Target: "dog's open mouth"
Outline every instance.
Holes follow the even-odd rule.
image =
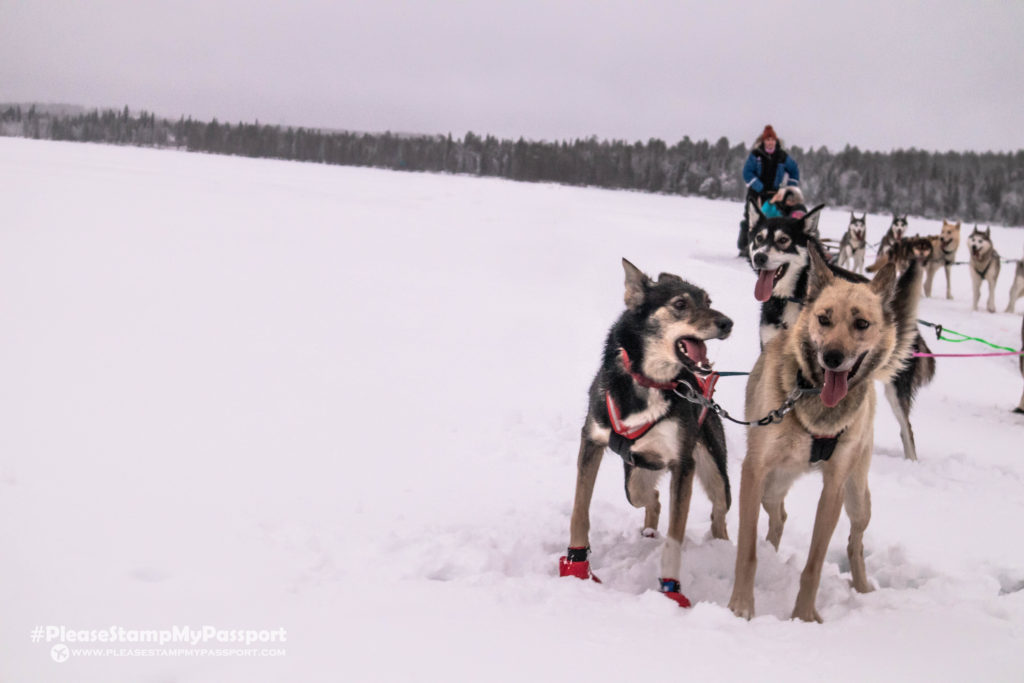
[[[680,337],[676,342],[676,354],[678,358],[686,364],[697,368],[703,371],[711,371],[711,366],[706,354],[706,346],[703,340],[698,339],[694,337]]]
[[[839,372],[824,368],[824,382],[821,393],[821,400],[828,407],[834,407],[843,399],[848,392],[849,380],[855,376],[867,354],[865,351],[857,360],[850,370]]]
[[[754,292],[756,300],[762,303],[768,301],[772,294],[774,286],[785,274],[788,269],[788,264],[784,264],[775,270],[763,269],[758,271],[758,277]]]

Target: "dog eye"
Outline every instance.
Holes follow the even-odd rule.
[[[781,237],[775,241],[779,247],[785,248],[789,243],[789,239],[785,237]]]
[[[678,311],[684,311],[687,307],[687,303],[685,299],[679,298],[672,302],[673,307]]]
[[[868,329],[870,326],[870,322],[864,319],[857,318],[854,323],[855,328],[862,331]]]
[[[819,324],[823,327],[827,327],[831,326],[831,322],[827,315],[819,315],[818,320]]]

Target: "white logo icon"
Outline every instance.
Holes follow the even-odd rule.
[[[70,650],[67,645],[61,643],[54,645],[51,649],[51,656],[54,661],[58,663],[66,662],[70,657]]]

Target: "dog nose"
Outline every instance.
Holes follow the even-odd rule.
[[[842,352],[835,350],[828,350],[823,355],[823,359],[826,366],[831,369],[834,369],[838,367],[843,363],[844,355]]]
[[[725,336],[730,333],[734,322],[729,318],[725,316],[720,316],[715,321],[715,323],[718,328],[720,336]]]
[[[767,262],[767,258],[766,254],[762,253],[756,253],[753,258],[754,264],[762,268]]]

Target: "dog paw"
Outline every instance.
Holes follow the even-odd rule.
[[[823,623],[823,621],[816,609],[812,607],[808,610],[799,608],[795,609],[792,615],[792,619],[798,619],[805,622],[814,623]]]
[[[658,534],[657,530],[650,527],[646,527],[641,530],[641,536],[648,538],[656,538]]]
[[[747,598],[738,598],[734,596],[730,601],[728,607],[735,616],[748,620],[752,619],[754,615],[754,602],[753,597]]]

